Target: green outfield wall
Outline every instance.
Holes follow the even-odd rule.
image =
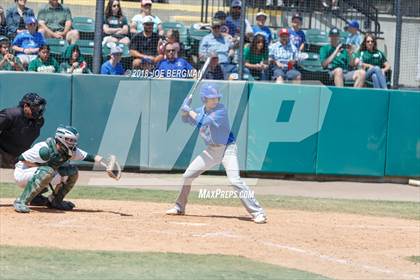
[[[420,176],[420,92],[342,88],[302,85],[281,85],[270,83],[213,81],[223,94],[222,103],[226,106],[233,132],[237,138],[240,169],[244,171],[271,173],[347,175],[366,176]],[[53,135],[56,126],[60,124],[70,124],[78,128],[81,134],[80,147],[90,152],[105,154],[114,153],[126,166],[148,170],[182,170],[205,148],[198,129],[182,122],[179,108],[194,84],[192,80],[145,80],[93,75],[72,75],[1,72],[0,77],[0,108],[15,106],[24,94],[31,91],[36,92],[47,99],[46,123],[39,140]],[[192,107],[200,107],[201,101],[198,92],[193,97]],[[222,166],[214,166],[214,170],[224,169]]]

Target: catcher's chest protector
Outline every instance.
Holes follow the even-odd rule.
[[[46,141],[47,145],[48,145],[49,159],[45,164],[51,167],[56,170],[71,158],[71,157],[66,154],[63,154],[58,151],[56,147],[56,143],[54,139],[50,138],[49,137]]]

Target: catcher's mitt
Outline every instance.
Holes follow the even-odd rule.
[[[108,175],[112,178],[116,180],[119,180],[121,176],[121,168],[115,156],[116,155],[110,155],[108,159],[103,163],[104,167],[106,167],[106,171]]]

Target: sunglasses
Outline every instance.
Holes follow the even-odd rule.
[[[143,5],[143,7],[151,7],[153,5],[149,4],[145,4],[147,5]]]
[[[177,50],[173,49],[167,49],[166,52],[171,53],[171,52],[175,52]]]
[[[120,5],[118,4],[113,4],[112,7],[120,7]]]
[[[369,43],[373,43],[375,41],[371,40],[368,40],[365,42]]]

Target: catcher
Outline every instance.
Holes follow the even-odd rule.
[[[37,143],[31,148],[20,155],[18,159],[18,163],[15,165],[14,178],[19,187],[24,188],[22,194],[17,198],[13,204],[16,211],[22,213],[27,213],[31,211],[28,206],[33,198],[39,194],[47,191],[48,186],[51,186],[52,193],[48,198],[46,207],[68,211],[72,210],[75,206],[72,202],[63,200],[65,196],[69,193],[74,186],[78,178],[78,170],[76,166],[69,164],[68,160],[80,160],[98,163],[107,167],[107,173],[112,177],[116,179],[120,179],[121,171],[119,164],[115,161],[115,156],[111,156],[110,159],[105,161],[102,156],[89,154],[77,147],[79,137],[79,133],[74,127],[68,126],[59,126],[56,131],[54,138],[49,138],[42,142]]]

